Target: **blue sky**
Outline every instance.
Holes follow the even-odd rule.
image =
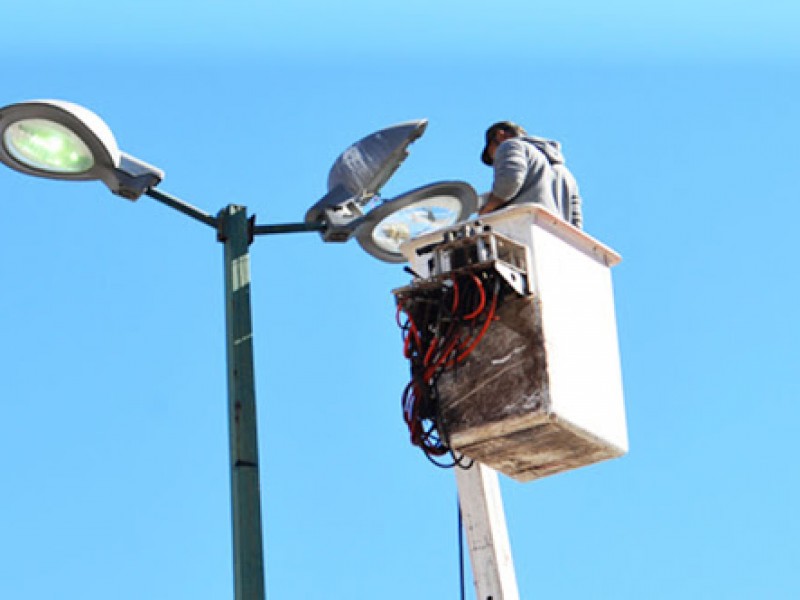
[[[324,192],[328,169],[342,148],[377,128],[414,118],[429,118],[429,129],[384,191],[389,197],[431,181],[462,178],[484,192],[492,175],[478,160],[484,128],[496,119],[514,119],[538,134],[559,139],[584,193],[587,231],[620,252],[625,260],[613,271],[631,450],[625,458],[526,484],[501,482],[522,598],[796,598],[800,592],[796,421],[798,409],[795,224],[800,216],[795,180],[800,163],[800,43],[796,35],[800,12],[794,2],[447,2],[387,6],[367,2],[268,4],[249,2],[27,3],[4,15],[1,105],[32,98],[62,98],[85,104],[107,120],[123,149],[166,170],[162,188],[214,213],[228,203],[245,203],[261,223],[297,221]],[[123,202],[96,183],[71,184],[30,178],[0,170],[0,291],[0,533],[0,598],[231,598],[232,594],[227,456],[221,247],[209,230],[149,200]],[[252,249],[255,340],[269,597],[297,599],[458,597],[455,488],[452,473],[435,469],[406,441],[399,398],[408,377],[389,291],[409,281],[402,269],[372,260],[356,244],[326,245],[311,234],[257,239]]]

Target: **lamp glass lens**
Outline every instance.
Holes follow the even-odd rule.
[[[84,173],[94,166],[94,158],[89,148],[74,132],[55,122],[44,119],[25,119],[12,123],[5,131],[3,137],[4,145],[13,158],[25,165],[32,168],[53,173],[74,174]]]
[[[411,239],[454,224],[459,218],[461,210],[461,202],[453,196],[436,196],[416,202],[391,214],[378,223],[373,230],[372,235],[375,244],[385,251],[399,255],[401,244]]]

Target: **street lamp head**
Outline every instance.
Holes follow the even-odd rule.
[[[0,161],[11,168],[26,174],[52,179],[69,180],[101,180],[116,194],[134,201],[149,188],[158,184],[163,177],[163,172],[120,151],[111,130],[97,114],[77,104],[56,100],[37,100],[0,107]]]
[[[431,184],[424,186],[383,203],[369,212],[359,226],[355,234],[357,240],[364,250],[378,259],[393,263],[401,263],[407,260],[400,250],[401,245],[406,241],[451,225],[466,218],[477,209],[478,197],[473,187],[464,182],[451,181]]]
[[[308,210],[304,221],[309,224],[325,224],[323,240],[333,242],[344,242],[351,238],[365,213],[367,206],[408,155],[408,146],[424,134],[428,120],[422,119],[398,124],[382,129],[367,136],[345,149],[335,161],[329,173],[327,194]]]
[[[334,190],[338,186],[345,188],[354,198],[365,202],[379,193],[380,189],[390,178],[409,154],[408,146],[423,135],[427,127],[428,119],[419,119],[401,123],[382,129],[367,136],[348,147],[335,161],[329,173],[328,182],[328,191]]]
[[[0,109],[0,130],[2,134],[2,143],[0,147],[0,160],[10,167],[27,174],[49,178],[79,180],[99,179],[99,170],[114,168],[120,163],[120,153],[112,132],[99,116],[81,106],[69,102],[53,100],[38,100],[14,104]]]

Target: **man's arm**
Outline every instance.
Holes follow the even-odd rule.
[[[512,200],[516,196],[525,180],[527,173],[527,163],[524,144],[521,140],[509,139],[500,144],[496,151],[494,165],[494,178],[492,190],[485,205],[479,211],[480,215],[497,210]]]

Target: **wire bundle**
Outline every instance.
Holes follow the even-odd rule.
[[[398,296],[397,321],[403,332],[403,352],[411,364],[411,380],[402,394],[403,417],[408,427],[412,444],[418,446],[435,465],[448,467],[460,463],[460,458],[453,454],[446,440],[446,433],[441,423],[437,381],[444,372],[456,368],[472,353],[486,333],[495,316],[501,289],[501,278],[492,270],[462,273],[443,280],[440,286],[413,288],[410,294]],[[444,464],[436,459],[449,453],[453,459],[452,464]]]

